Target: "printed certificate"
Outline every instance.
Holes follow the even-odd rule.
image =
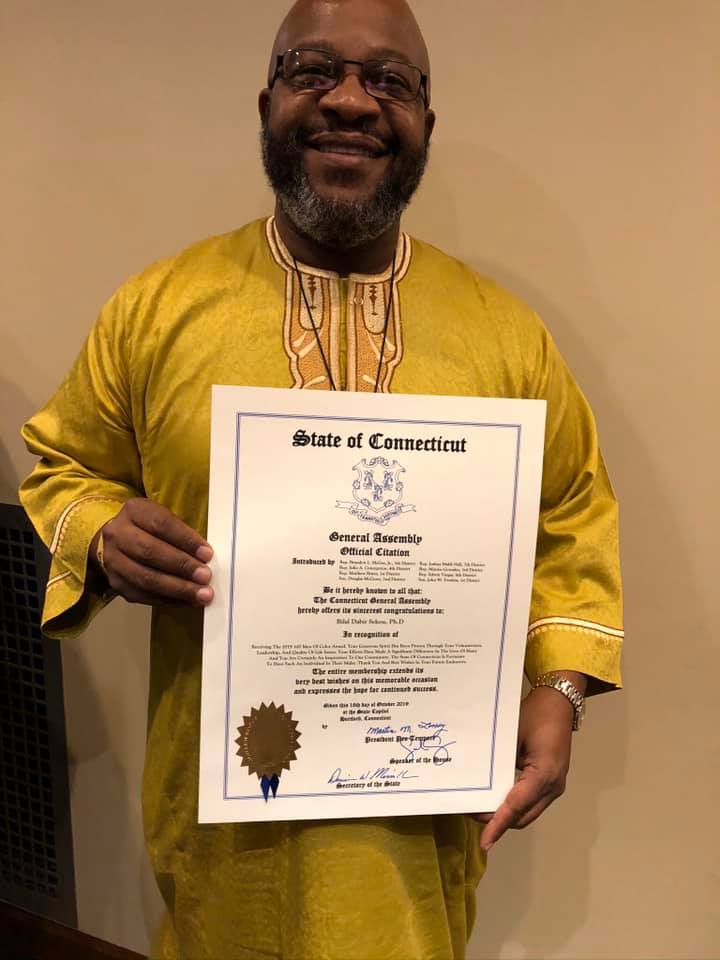
[[[205,613],[202,687],[199,822],[314,819],[490,811],[499,805],[514,781],[517,725],[538,519],[545,416],[545,401],[321,392],[214,386],[213,391],[209,520],[215,600]]]

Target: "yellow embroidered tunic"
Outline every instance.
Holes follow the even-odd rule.
[[[47,406],[23,427],[28,448],[42,459],[21,489],[21,500],[53,555],[43,617],[45,632],[58,638],[78,634],[105,602],[86,583],[87,548],[94,534],[132,496],[146,496],[163,504],[204,535],[207,521],[210,391],[212,383],[328,390],[328,378],[291,260],[270,219],[201,243],[129,280],[104,308],[73,368]],[[151,956],[192,960],[254,960],[260,956],[320,960],[438,960],[463,957],[474,914],[474,893],[484,865],[478,851],[479,826],[464,816],[236,825],[197,825],[197,790],[202,612],[161,606],[153,610],[148,734],[143,799],[147,844],[168,911]],[[396,283],[391,295],[389,275],[339,277],[301,264],[303,284],[335,382],[347,390],[374,390],[389,295],[388,335],[379,376],[380,390],[411,394],[546,398],[548,414],[537,558],[526,661],[529,678],[551,669],[577,670],[592,676],[591,692],[620,684],[621,612],[615,502],[600,455],[592,413],[539,319],[520,302],[464,265],[429,246],[401,234],[396,255]]]

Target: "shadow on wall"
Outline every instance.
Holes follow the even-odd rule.
[[[147,868],[142,836],[141,803],[142,746],[145,737],[148,659],[148,610],[117,601],[103,612],[81,639],[63,642],[66,702],[75,704],[69,722],[71,743],[70,770],[76,820],[75,847],[79,883],[78,890],[81,926],[88,931],[104,931],[104,938],[144,952],[147,938],[159,920],[159,897]],[[97,883],[98,873],[104,864],[108,871],[105,882]]]
[[[606,310],[607,265],[594,263],[583,239],[583,225],[572,221],[557,199],[548,196],[537,182],[502,156],[470,144],[442,144],[434,148],[426,186],[408,218],[409,229],[455,255],[517,294],[541,315],[593,405],[600,427],[603,448],[621,505],[621,530],[628,644],[623,673],[630,692],[610,695],[591,702],[588,724],[577,738],[567,793],[529,830],[506,836],[491,856],[489,870],[479,890],[478,917],[468,956],[474,960],[504,957],[569,956],[574,933],[587,924],[589,909],[598,910],[597,891],[593,897],[593,848],[604,843],[618,852],[613,885],[630,901],[640,879],[627,865],[640,862],[653,824],[638,821],[631,834],[639,839],[637,852],[615,840],[634,767],[628,761],[634,689],[647,678],[647,651],[670,650],[676,635],[695,636],[699,650],[710,627],[702,622],[702,603],[691,575],[690,550],[679,524],[673,522],[673,496],[651,480],[655,471],[646,438],[637,434],[638,410],[627,413],[622,402],[625,391],[621,376],[634,368],[624,351],[630,348],[622,330],[625,319]],[[658,597],[654,610],[637,609],[637,597],[658,596],[655,564],[672,555],[675,580],[671,597]],[[549,286],[561,278],[563,307],[553,299],[552,290],[537,283],[545,275]],[[658,770],[665,761],[660,741],[645,746],[658,754]],[[474,183],[475,188],[458,196],[455,184]],[[687,624],[687,611],[695,611],[696,624]],[[618,955],[623,955],[622,931],[618,931]],[[622,356],[618,375],[613,360]],[[622,837],[628,839],[628,827],[622,824]],[[600,883],[611,882],[606,871]]]
[[[146,721],[148,657],[148,611],[117,602],[100,616],[83,637],[62,643],[64,689],[79,928],[144,952],[147,938],[159,921],[161,903],[144,852],[140,809],[141,775]],[[17,487],[35,461],[26,451],[18,430],[37,408],[17,383],[4,379],[0,381],[0,501],[18,504]],[[37,383],[17,343],[3,340],[0,345],[4,368]]]

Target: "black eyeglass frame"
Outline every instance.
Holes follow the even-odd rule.
[[[372,59],[365,61],[360,61],[344,58],[321,49],[313,48],[292,48],[277,56],[275,71],[269,83],[269,89],[272,89],[278,77],[293,87],[292,81],[287,79],[284,75],[284,59],[290,54],[304,51],[321,54],[327,57],[329,61],[342,64],[343,68],[348,64],[363,68],[370,63],[397,63],[418,72],[420,76],[418,91],[413,97],[407,100],[394,97],[380,97],[366,89],[361,72],[360,78],[361,84],[368,95],[379,101],[412,103],[422,94],[425,109],[429,109],[428,75],[423,73],[416,65],[405,62],[389,59]],[[334,86],[322,91],[309,89],[308,92],[320,93],[325,94],[335,89],[344,78],[345,74],[338,74]]]

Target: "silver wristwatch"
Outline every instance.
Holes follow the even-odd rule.
[[[541,687],[548,687],[556,690],[566,697],[573,707],[574,713],[572,728],[574,732],[579,729],[585,716],[585,698],[571,681],[554,672],[549,672],[538,677],[533,685],[533,689]]]

